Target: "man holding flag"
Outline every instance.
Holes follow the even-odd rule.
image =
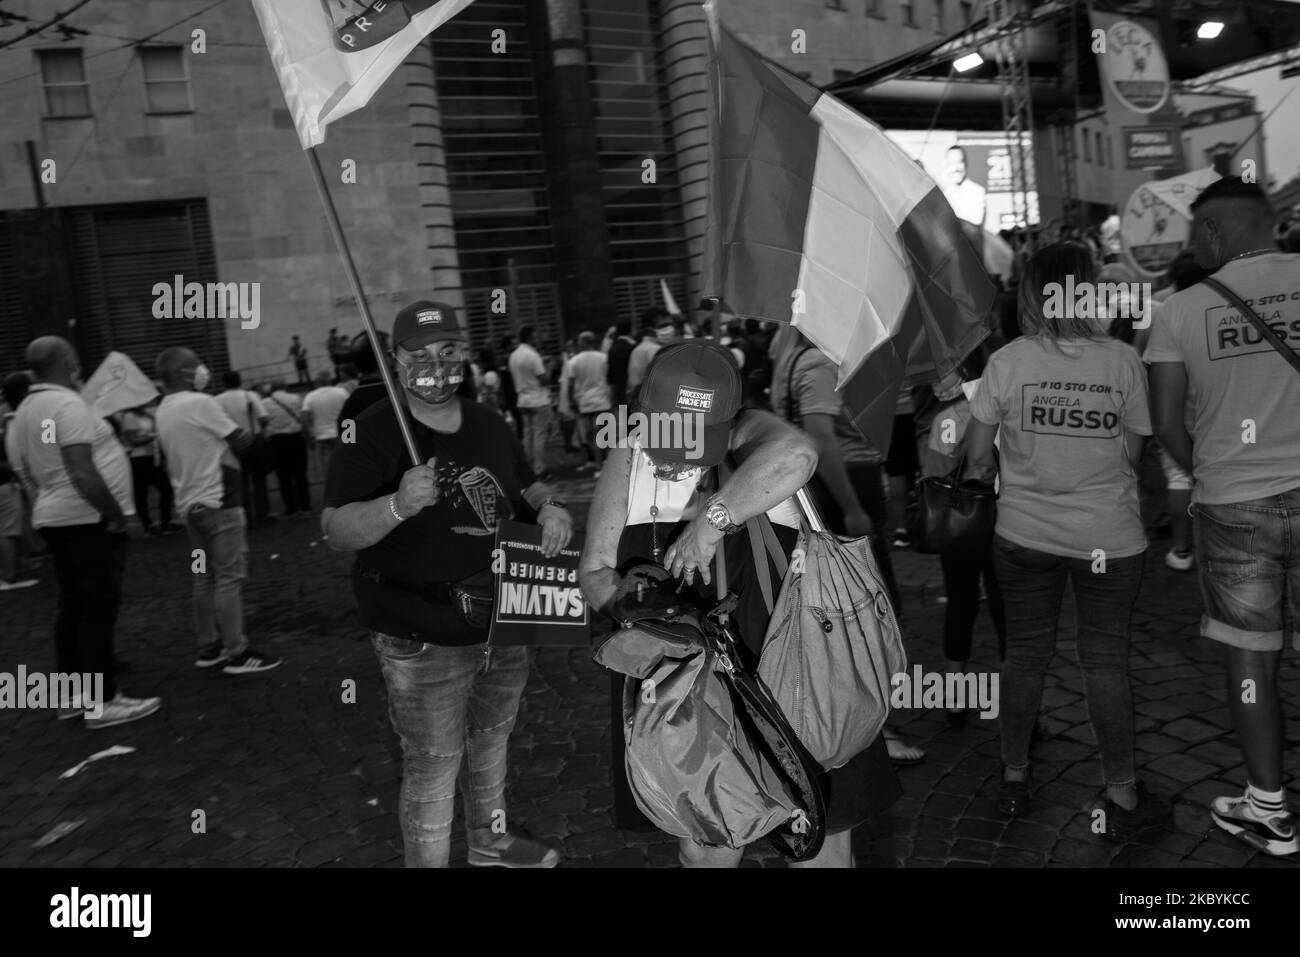
[[[551,558],[569,542],[574,526],[566,508],[533,474],[520,443],[499,415],[459,396],[468,336],[453,305],[423,301],[410,304],[396,317],[393,354],[403,374],[400,391],[394,380],[315,150],[329,123],[363,106],[426,35],[473,0],[387,0],[367,4],[332,0],[252,0],[320,196],[388,396],[356,417],[356,442],[339,445],[330,461],[322,528],[332,548],[359,552],[352,583],[388,685],[391,719],[403,743],[405,768],[400,812],[408,866],[446,867],[454,797],[462,756],[469,754],[464,796],[472,866],[554,867],[558,852],[508,830],[503,796],[507,745],[527,675],[529,657],[523,647],[490,648],[486,641],[493,608],[490,565],[498,522],[525,508],[535,509],[543,530],[542,553]]]
[[[322,528],[332,548],[358,552],[352,580],[362,623],[368,629],[387,684],[391,721],[402,742],[404,759],[400,814],[407,867],[444,867],[448,864],[455,792],[463,757],[468,757],[462,792],[471,866],[555,867],[559,853],[512,831],[507,818],[504,790],[508,744],[530,665],[526,647],[488,645],[494,602],[492,563],[498,523],[532,510],[543,530],[542,551],[548,559],[569,543],[574,525],[566,507],[534,474],[517,437],[497,413],[458,396],[468,335],[455,308],[422,300],[400,310],[392,332],[402,391],[397,404],[385,398],[356,417],[355,442],[337,445],[329,465]],[[411,467],[397,422],[409,410],[421,463]]]

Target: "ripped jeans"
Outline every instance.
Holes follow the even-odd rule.
[[[499,840],[506,825],[504,789],[508,744],[529,670],[528,650],[524,647],[494,647],[486,659],[484,645],[438,646],[390,636],[372,632],[372,644],[380,661],[388,693],[390,719],[402,742],[403,774],[399,811],[407,867],[447,867],[458,777],[469,846],[483,848]],[[467,755],[467,766],[461,774],[462,757]]]

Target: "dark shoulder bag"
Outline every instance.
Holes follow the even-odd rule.
[[[921,553],[934,554],[951,551],[979,552],[989,546],[996,521],[996,491],[991,483],[961,480],[966,464],[966,437],[963,436],[956,468],[945,476],[925,476],[917,483],[916,500],[908,507],[907,526],[913,548]]]

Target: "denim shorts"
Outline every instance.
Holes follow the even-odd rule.
[[[1300,634],[1296,624],[1300,611],[1300,487],[1281,494],[1239,503],[1193,506],[1198,574],[1205,607],[1201,628],[1202,635],[1239,648],[1256,651],[1281,651],[1288,617],[1293,647],[1300,649]]]

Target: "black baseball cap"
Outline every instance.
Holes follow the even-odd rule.
[[[644,449],[655,461],[675,462],[691,466],[709,467],[720,463],[728,451],[732,422],[741,408],[742,384],[740,369],[730,350],[713,340],[693,339],[664,346],[653,357],[639,395],[639,411],[646,413],[683,414],[698,414],[701,418],[703,439],[701,455],[684,442],[681,431],[652,428],[646,430]]]
[[[406,306],[397,313],[393,328],[394,344],[408,351],[417,351],[433,342],[451,339],[468,340],[468,335],[454,306],[444,303],[420,300]]]

